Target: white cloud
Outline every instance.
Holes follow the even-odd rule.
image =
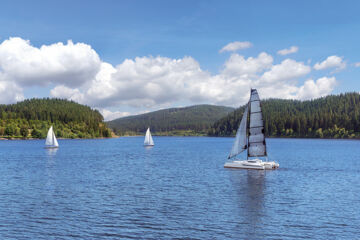
[[[354,64],[355,67],[360,67],[360,62],[357,62],[355,63]]]
[[[311,67],[308,66],[301,62],[296,62],[295,60],[289,59],[285,59],[285,60],[280,63],[281,64],[273,65],[270,70],[266,72],[262,75],[261,79],[264,83],[277,84],[282,84],[284,81],[293,80],[306,75],[307,74],[311,71]]]
[[[79,103],[85,103],[84,94],[80,92],[80,90],[76,88],[75,89],[67,87],[63,85],[59,85],[52,89],[51,88],[50,94],[52,97],[59,98],[64,98],[75,101]]]
[[[51,90],[51,96],[68,98],[101,109],[105,109],[109,107],[129,106],[134,108],[143,109],[167,107],[176,102],[187,100],[192,103],[207,103],[237,106],[244,103],[248,100],[250,88],[258,88],[263,98],[273,97],[282,98],[301,98],[306,95],[299,92],[302,86],[298,86],[298,79],[305,76],[311,71],[311,67],[291,59],[286,59],[279,64],[273,66],[273,57],[265,53],[261,53],[256,57],[245,58],[237,54],[232,54],[219,74],[213,75],[201,69],[199,63],[191,57],[186,57],[179,59],[173,59],[162,57],[138,57],[133,60],[127,59],[122,63],[114,67],[107,63],[102,63],[101,69],[94,79],[81,90],[69,88],[64,86],[58,86]],[[317,93],[321,94],[325,91],[317,91],[312,94],[314,97]],[[107,111],[103,113],[112,116]]]
[[[72,41],[68,41],[65,45],[61,42],[49,45],[44,45],[39,48],[32,46],[29,41],[16,37],[3,41],[0,45],[0,69],[2,69],[5,78],[9,81],[13,81],[23,85],[32,86],[36,85],[44,86],[50,83],[61,84],[72,87],[80,86],[87,81],[92,79],[98,71],[100,66],[100,59],[96,52],[88,45],[83,43],[78,43],[74,44]]]
[[[263,52],[259,54],[257,58],[250,57],[246,59],[242,56],[238,54],[232,54],[228,60],[226,62],[224,66],[225,67],[222,73],[228,75],[250,75],[255,74],[264,70],[271,67],[273,62],[273,57],[264,52]]]
[[[337,71],[344,69],[346,67],[346,63],[344,62],[342,57],[339,57],[335,55],[331,56],[330,55],[327,59],[320,63],[319,62],[314,65],[314,69],[317,70],[322,70],[330,68],[336,68]]]
[[[287,49],[283,49],[278,51],[277,54],[282,55],[287,55],[289,54],[298,52],[298,47],[296,46],[291,46],[291,47]]]
[[[252,47],[252,43],[247,41],[243,42],[235,41],[236,42],[232,42],[226,45],[219,51],[220,53],[228,51],[231,52]]]
[[[185,57],[181,59],[173,59],[162,57],[138,57],[133,60],[128,59],[114,68],[110,67],[102,68],[98,75],[105,75],[109,77],[103,78],[98,76],[92,82],[89,87],[85,92],[87,101],[91,102],[91,105],[99,107],[112,106],[121,104],[136,107],[150,107],[180,100],[187,97],[192,90],[192,86],[193,82],[208,78],[209,74],[201,70],[199,65],[192,57]]]
[[[192,104],[205,103],[238,106],[245,103],[248,99],[250,88],[257,88],[264,99],[269,97],[303,99],[311,98],[331,93],[336,83],[335,78],[321,78],[316,81],[310,80],[306,81],[302,87],[297,82],[311,72],[311,67],[302,62],[298,62],[292,59],[286,59],[276,65],[272,56],[264,52],[254,57],[245,57],[236,53],[230,55],[220,72],[216,74],[212,74],[202,69],[199,63],[193,57],[186,57],[175,59],[160,56],[154,57],[150,56],[127,59],[115,66],[111,64],[101,61],[97,54],[88,44],[70,42],[66,44],[58,43],[38,48],[30,45],[28,41],[17,38],[11,38],[0,44],[0,103],[8,103],[23,99],[23,87],[34,86],[43,87],[50,83],[54,86],[50,91],[50,97],[65,98],[99,109],[107,120],[128,114],[119,110],[123,107],[135,109],[136,112],[173,106],[175,104]],[[111,112],[109,108],[117,110]]]
[[[23,100],[24,99],[23,90],[16,84],[12,82],[2,81],[0,79],[0,104],[7,104],[12,103]]]
[[[334,77],[329,77],[331,78],[325,77],[323,77],[318,79],[317,78],[316,83],[314,80],[310,79],[305,82],[303,86],[300,87],[296,97],[299,99],[311,99],[328,95],[332,92],[336,84],[336,78]]]
[[[118,118],[125,117],[131,115],[133,115],[129,112],[112,111],[105,109],[99,109],[100,112],[103,116],[105,121],[110,121]]]

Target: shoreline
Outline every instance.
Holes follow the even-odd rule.
[[[114,136],[110,137],[106,137],[92,138],[56,138],[59,140],[72,140],[70,139],[78,140],[95,139],[105,139],[120,138],[120,136]],[[45,140],[45,138],[19,138],[9,137],[11,138],[0,137],[0,141],[4,141],[9,140],[9,141],[16,140]]]
[[[310,138],[302,137],[266,137],[266,139],[303,139],[324,140],[360,140],[360,138],[316,138],[308,137]],[[59,140],[90,140],[99,139],[109,139],[129,137],[144,137],[144,135],[137,135],[117,136],[118,135],[110,137],[89,138],[56,138]],[[196,137],[223,138],[234,138],[234,136],[211,136],[191,135],[186,135],[188,136],[180,135],[154,135],[152,136],[159,137]],[[21,141],[28,140],[45,140],[45,138],[16,138],[12,137],[8,138],[4,137],[0,137],[0,141],[5,141],[10,140],[8,141],[17,140],[23,140]]]

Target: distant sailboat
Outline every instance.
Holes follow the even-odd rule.
[[[151,135],[150,128],[148,128],[146,132],[144,143],[144,146],[154,146],[154,143]]]
[[[273,161],[274,162],[262,161],[256,157],[263,157],[267,158],[266,144],[264,132],[264,126],[260,101],[260,99],[256,89],[251,89],[250,99],[245,109],[243,116],[236,134],[235,140],[233,146],[229,155],[228,160],[247,150],[247,160],[240,161],[236,160],[232,162],[225,163],[224,167],[229,168],[255,169],[262,170],[271,169],[275,169],[279,167],[279,164]],[[248,113],[250,116],[248,125]]]
[[[53,130],[53,129],[52,125],[48,131],[46,140],[45,145],[46,148],[58,148],[59,146],[59,145]]]

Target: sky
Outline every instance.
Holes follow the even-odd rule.
[[[261,98],[277,98],[307,100],[329,95],[360,90],[360,28],[359,1],[204,1],[199,0],[165,1],[111,1],[107,0],[99,1],[21,1],[13,0],[0,2],[0,104],[7,104],[35,97],[53,97],[70,99],[97,109],[102,113],[106,120],[171,107],[179,107],[200,104],[213,104],[237,107],[248,102],[250,88],[257,88]]]

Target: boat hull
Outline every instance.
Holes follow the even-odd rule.
[[[259,159],[254,159],[256,160],[250,160],[236,161],[225,163],[224,167],[227,168],[245,169],[262,170],[273,170],[278,168],[279,166],[279,164],[273,161],[274,162],[265,162]]]

